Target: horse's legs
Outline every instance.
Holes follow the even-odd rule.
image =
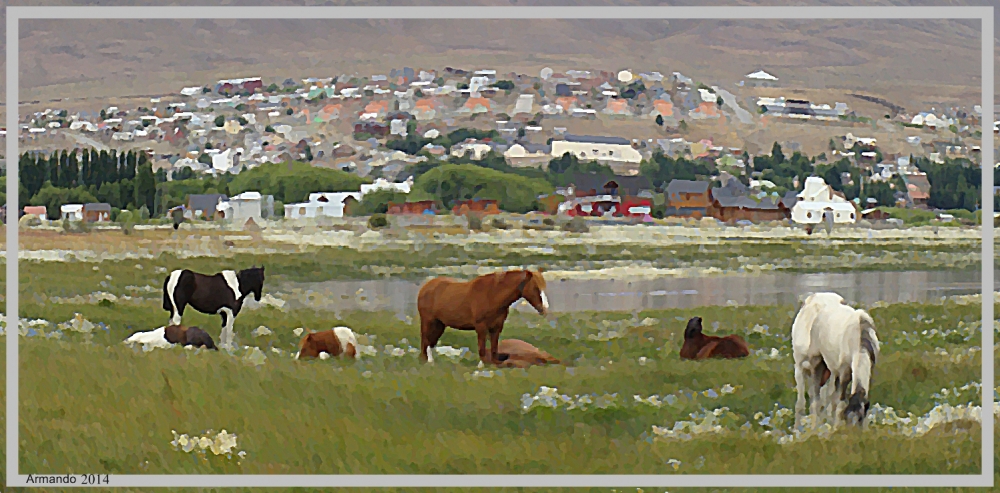
[[[834,426],[836,418],[835,414],[839,399],[840,390],[842,383],[842,378],[838,373],[831,372],[831,376],[826,384],[822,386],[822,393],[821,414],[824,421]]]
[[[233,342],[233,326],[235,317],[231,309],[225,307],[220,309],[219,313],[222,319],[222,327],[220,337],[221,344],[225,347],[231,346]]]
[[[823,403],[823,398],[821,386],[821,381],[823,373],[818,368],[814,368],[820,365],[813,365],[814,367],[810,375],[809,383],[810,389],[810,413],[812,416],[811,424],[813,428],[818,427],[818,419],[820,416],[820,410]]]
[[[433,320],[427,320],[421,319],[421,338],[420,359],[424,361],[428,361],[428,349],[435,347],[438,341],[443,334],[445,329],[445,325],[439,321]]]
[[[801,364],[797,362],[794,366],[794,374],[797,392],[797,397],[795,405],[795,427],[797,428],[801,425],[801,421],[805,411],[806,405],[806,378],[805,371]]]
[[[487,338],[491,334],[487,327],[480,325],[475,330],[477,335],[478,349],[478,353],[483,364],[491,364],[492,362],[491,354],[487,352],[486,344]]]
[[[830,407],[832,425],[836,427],[842,422],[844,412],[847,405],[848,390],[850,387],[852,379],[848,376],[844,377],[838,377],[837,388],[832,392],[830,393],[836,395],[836,404]]]
[[[490,345],[491,343],[490,358],[491,362],[497,363],[499,358],[498,356],[499,338],[501,332],[503,328],[502,324],[500,327],[490,331]]]
[[[180,325],[182,322],[182,317],[188,301],[186,298],[182,297],[175,296],[173,300],[173,308],[171,312],[170,322],[168,322],[172,325]]]

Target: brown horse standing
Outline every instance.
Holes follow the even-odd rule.
[[[699,360],[711,358],[741,358],[749,355],[749,350],[745,341],[739,335],[731,335],[723,337],[707,336],[702,333],[702,317],[692,317],[688,323],[684,335],[684,343],[680,351],[680,358],[687,359]]]
[[[473,330],[477,333],[479,357],[483,363],[492,363],[497,360],[499,337],[512,305],[523,298],[541,315],[547,315],[549,304],[545,292],[546,284],[541,271],[515,270],[487,274],[466,282],[440,277],[429,280],[419,290],[417,303],[421,324],[421,340],[420,359],[434,361],[430,351],[435,346],[447,327],[462,330]],[[486,345],[487,337],[490,341],[491,350],[487,354]]]
[[[561,364],[561,362],[548,353],[524,341],[517,339],[505,339],[499,342],[498,359],[498,365],[506,367],[524,368],[534,365]]]

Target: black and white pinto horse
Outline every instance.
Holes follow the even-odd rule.
[[[247,296],[252,295],[256,301],[260,301],[265,278],[264,266],[238,271],[226,270],[213,275],[200,274],[187,269],[171,271],[164,282],[163,309],[171,313],[170,324],[180,325],[185,308],[189,306],[204,314],[219,314],[222,319],[222,328],[220,338],[221,347],[230,347],[233,342],[233,328],[234,318],[238,315]]]

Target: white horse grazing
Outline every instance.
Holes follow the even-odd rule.
[[[795,427],[799,427],[804,413],[807,389],[810,397],[810,413],[814,416],[813,425],[818,424],[816,419],[831,412],[834,425],[839,424],[841,418],[854,425],[863,423],[869,407],[868,392],[870,388],[871,373],[879,354],[879,342],[876,335],[873,321],[866,311],[849,307],[843,298],[835,293],[816,293],[807,297],[795,318],[792,328],[792,341],[796,383],[798,394],[795,409]],[[827,368],[830,372],[829,381],[821,388],[823,373]],[[850,384],[850,397],[848,398],[848,384]]]

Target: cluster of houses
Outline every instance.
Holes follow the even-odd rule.
[[[731,176],[722,186],[712,187],[710,182],[674,179],[668,184],[663,193],[666,216],[698,219],[710,217],[728,223],[744,221],[755,222],[791,220],[800,224],[817,224],[829,217],[837,224],[856,222],[861,216],[857,207],[840,193],[835,191],[820,177],[808,177],[801,192],[791,191],[780,197],[775,194],[755,193]],[[573,216],[630,218],[651,221],[652,208],[657,201],[651,181],[644,177],[608,177],[582,173],[573,177],[574,185],[555,192],[563,197],[546,204],[551,212]]]
[[[504,148],[499,150],[497,142],[464,142],[449,150],[430,145],[427,152],[446,156],[499,151],[511,160],[530,164],[533,158],[562,155],[567,152],[620,164],[625,174],[634,174],[629,165],[646,155],[631,141],[616,136],[583,141],[560,135],[558,127],[545,132],[535,119],[545,118],[635,118],[662,121],[663,126],[674,127],[683,119],[721,118],[724,106],[720,89],[706,87],[677,72],[667,76],[657,72],[642,73],[569,70],[559,73],[549,70],[535,76],[515,73],[499,74],[494,70],[469,71],[451,68],[437,71],[405,69],[369,76],[353,74],[325,78],[289,79],[268,85],[259,77],[221,80],[207,86],[184,87],[177,95],[150,98],[148,106],[131,109],[109,106],[97,114],[50,109],[25,116],[20,137],[32,139],[61,135],[75,144],[144,148],[154,157],[154,167],[171,172],[187,168],[199,173],[234,173],[267,163],[311,159],[315,163],[363,173],[394,160],[413,164],[398,156],[390,158],[379,142],[350,138],[362,135],[379,139],[404,138],[412,130],[408,122],[416,121],[421,135],[440,135],[462,126],[459,120],[482,115],[496,120]],[[770,117],[817,119],[837,119],[849,111],[844,103],[831,106],[784,98],[761,98],[756,103]],[[941,112],[915,115],[911,123],[937,128],[960,121]],[[775,86],[779,79],[760,70],[745,76],[742,86]]]
[[[639,164],[656,153],[714,161],[722,169],[746,169],[741,149],[716,145],[709,138],[690,143],[673,130],[671,138],[641,139],[569,133],[566,127],[575,118],[646,119],[674,129],[684,119],[710,119],[725,116],[724,90],[700,84],[678,72],[671,74],[568,70],[561,74],[547,68],[536,76],[490,70],[469,71],[452,68],[432,72],[407,68],[379,75],[291,79],[268,84],[260,77],[220,80],[213,84],[181,88],[179,95],[150,98],[148,107],[129,109],[110,106],[95,114],[48,110],[27,115],[18,138],[35,139],[59,135],[78,144],[147,149],[156,169],[166,169],[169,177],[185,169],[198,173],[233,173],[269,163],[303,160],[365,176],[377,167],[386,178],[352,192],[312,193],[303,203],[287,204],[277,214],[289,219],[343,216],[371,190],[387,187],[407,194],[413,181],[396,183],[409,167],[428,158],[413,153],[386,149],[386,139],[404,139],[413,131],[430,140],[467,125],[464,121],[491,118],[499,138],[458,141],[448,148],[429,143],[421,149],[441,159],[456,157],[482,159],[491,153],[500,154],[513,166],[545,166],[550,160],[568,155],[609,165],[618,176],[613,180],[582,176],[574,186],[542,201],[548,212],[592,216],[608,214],[646,219],[659,199],[639,174]],[[734,180],[714,189],[707,183],[677,181],[666,186],[667,215],[757,221],[783,218],[813,221],[810,197],[826,197],[823,212],[847,214],[842,201],[827,188],[807,180],[802,193],[778,197],[751,192]],[[930,186],[925,175],[909,170],[907,156],[878,156],[875,139],[848,135],[842,139],[844,151],[833,151],[833,157],[848,156],[871,171],[871,180],[888,180],[900,175],[906,184],[902,199],[907,205],[926,207]],[[243,223],[275,216],[273,197],[249,191],[235,197],[192,195],[180,210],[187,218],[226,219]],[[817,104],[804,99],[757,98],[760,119],[836,120],[851,115],[845,103]],[[978,107],[968,115],[957,109],[940,109],[913,115],[897,114],[907,125],[938,129],[961,125],[981,112]],[[909,136],[915,154],[925,150],[934,162],[961,157],[976,158],[980,148],[951,140],[928,142]],[[83,221],[110,221],[109,204],[68,204],[60,211],[63,217]],[[441,212],[434,201],[389,204],[388,214],[429,214]],[[451,213],[499,213],[494,200],[456,203]],[[779,78],[760,69],[745,76],[738,86],[777,87]],[[542,127],[541,118],[564,122]],[[797,219],[793,207],[805,212]]]
[[[326,217],[339,218],[351,214],[351,207],[359,203],[365,195],[378,190],[389,190],[403,194],[410,194],[413,182],[412,177],[400,183],[396,183],[380,178],[371,184],[362,184],[357,192],[321,192],[309,194],[308,201],[301,203],[285,204],[284,218],[289,219],[296,219]]]

